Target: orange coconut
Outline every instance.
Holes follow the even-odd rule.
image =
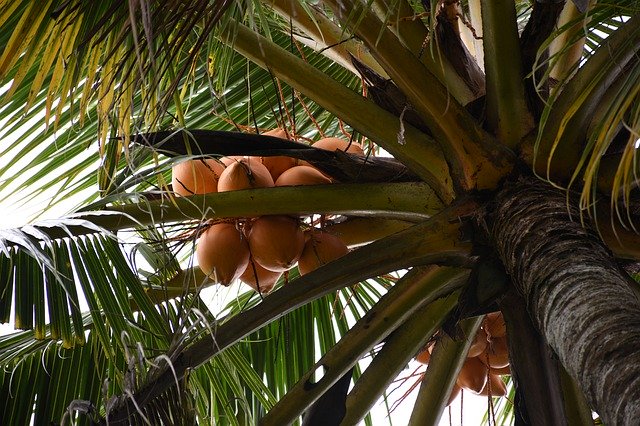
[[[252,225],[248,235],[248,240],[252,255],[255,261],[268,270],[278,272],[283,272],[291,268],[297,261],[304,247],[304,233],[300,228],[297,220],[288,216],[278,215],[271,216],[263,216],[255,220]]]
[[[231,163],[222,173],[218,182],[218,191],[221,192],[255,188],[264,187],[274,187],[273,179],[265,166],[260,163],[256,157],[248,157]]]
[[[486,315],[486,316],[483,322],[483,327],[488,335],[493,338],[494,337],[502,337],[506,335],[506,325],[503,316],[501,312],[494,312]]]
[[[269,293],[278,280],[282,275],[282,272],[276,272],[268,270],[264,268],[254,261],[250,260],[250,261],[245,271],[239,277],[241,281],[250,286],[255,290],[261,293]]]
[[[491,368],[501,368],[509,365],[509,357],[506,337],[491,338],[484,352],[478,357]]]
[[[179,195],[184,196],[217,192],[217,186],[219,178],[225,169],[225,165],[214,159],[198,159],[194,160],[188,160],[172,166],[172,186],[174,191]]]
[[[344,139],[332,137],[324,138],[312,144],[313,147],[322,149],[332,151],[338,150],[345,151],[352,154],[364,155],[363,149],[357,142],[353,141],[349,141]]]
[[[298,263],[300,275],[304,275],[333,260],[343,256],[349,252],[348,247],[337,237],[327,232],[315,231],[310,232],[311,238],[306,242]]]
[[[487,336],[483,329],[479,329],[475,336],[474,341],[472,342],[468,352],[467,357],[474,357],[478,356],[483,353],[487,345]]]
[[[486,385],[484,387],[478,394],[482,396],[501,397],[507,395],[507,389],[505,384],[499,376],[494,374],[489,374]]]
[[[477,358],[467,358],[464,363],[461,369],[456,382],[459,386],[477,393],[483,389],[486,383],[488,370],[487,366]]]
[[[221,157],[219,160],[227,167],[232,164],[236,162],[244,160],[246,158],[243,156],[224,156],[226,157]]]
[[[428,364],[430,360],[431,353],[433,345],[433,343],[424,348],[416,355],[415,360],[420,363],[424,364]]]
[[[331,180],[319,171],[313,167],[304,165],[301,165],[290,168],[282,173],[275,183],[275,186],[288,186],[307,185],[330,184]]]
[[[274,180],[277,180],[282,173],[292,167],[296,166],[298,160],[294,158],[285,156],[271,156],[267,157],[262,157],[262,164],[268,169]],[[288,139],[286,132],[282,129],[279,128],[263,133],[263,135],[272,136],[284,139]]]
[[[196,254],[200,269],[209,277],[215,281],[224,285],[229,285],[245,271],[249,262],[249,247],[246,240],[240,231],[236,229],[235,224],[225,223],[219,223],[213,225],[202,234],[199,239],[196,250]]]
[[[490,368],[490,372],[493,374],[500,375],[509,375],[511,374],[511,370],[510,365],[507,365],[507,366],[500,368]]]

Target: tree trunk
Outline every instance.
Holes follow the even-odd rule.
[[[619,267],[608,250],[595,233],[581,225],[579,211],[567,199],[566,193],[558,191],[539,181],[531,179],[524,179],[501,190],[480,219],[514,284],[525,300],[532,320],[567,370],[578,382],[593,409],[599,414],[606,425],[635,425],[640,417],[640,301],[632,289],[635,284]]]

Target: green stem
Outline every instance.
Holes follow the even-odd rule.
[[[540,422],[540,424],[563,424],[566,417],[562,403],[562,391],[560,387],[559,369],[557,359],[551,355],[548,345],[533,325],[524,301],[511,285],[509,292],[498,302],[506,323],[512,378],[515,382],[517,400],[521,401],[519,415],[526,420]]]
[[[426,69],[444,86],[457,102],[464,106],[475,99],[483,93],[475,93],[458,73],[447,58],[440,52],[436,50],[431,50],[430,41],[431,36],[428,29],[419,18],[411,19],[416,12],[407,0],[377,0],[377,6],[378,14],[385,23],[413,55],[417,57]]]
[[[372,11],[364,11],[364,5],[355,0],[338,1],[327,1],[327,4],[345,25],[356,26],[354,30],[370,49],[374,57],[387,71],[392,79],[406,96],[412,106],[425,122],[439,144],[449,165],[455,185],[462,191],[477,187],[484,188],[493,186],[504,174],[503,167],[510,168],[511,156],[497,145],[491,136],[483,130],[479,122],[452,97],[446,87],[408,50],[404,47],[393,33],[385,27]],[[354,17],[360,18],[356,23]]]
[[[358,424],[374,404],[378,398],[406,366],[419,349],[423,346],[426,339],[432,335],[442,324],[446,317],[456,305],[458,293],[454,293],[446,298],[435,301],[415,311],[412,316],[394,331],[387,339],[382,349],[376,354],[371,363],[355,384],[348,396],[346,402],[347,412],[341,424],[346,425]],[[433,280],[437,275],[437,268],[429,270],[424,276],[417,278],[426,281]]]
[[[594,424],[591,409],[588,404],[584,395],[577,382],[571,377],[563,366],[560,364],[558,365],[562,390],[562,396],[564,404],[564,410],[568,425],[590,425]]]
[[[359,132],[376,142],[428,183],[443,201],[449,202],[454,198],[447,164],[437,144],[428,136],[408,124],[404,124],[404,144],[398,143],[398,135],[401,131],[401,126],[398,118],[341,84],[327,76],[319,70],[246,27],[237,23],[232,23],[225,41],[237,51],[304,94],[329,111],[345,121]]]
[[[196,220],[253,217],[264,215],[273,215],[340,214],[366,216],[391,217],[415,222],[430,216],[442,209],[442,205],[427,184],[421,183],[401,183],[399,184],[339,184],[298,187],[279,187],[225,192],[174,198],[173,202],[167,198],[146,201],[142,200],[137,203],[111,207],[100,211],[84,212],[74,219],[87,220],[86,224],[79,223],[69,224],[64,228],[59,226],[38,227],[51,239],[69,237],[69,232],[74,236],[99,232],[103,230],[114,231],[142,226],[154,226],[160,223],[173,223]]]
[[[344,221],[326,226],[325,230],[339,237],[347,246],[358,246],[366,244],[400,231],[412,226],[412,222],[393,219],[388,219],[373,217],[351,217]]]
[[[335,60],[348,69],[357,74],[357,70],[352,66],[350,55],[352,55],[379,74],[386,76],[386,72],[365,49],[360,42],[349,38],[338,26],[325,15],[315,8],[307,6],[303,7],[301,3],[287,0],[264,0],[273,7],[276,12],[288,21],[290,19],[297,28],[301,29],[323,49],[322,54]]]
[[[405,321],[420,307],[452,291],[456,286],[461,284],[460,278],[464,276],[463,272],[457,269],[441,268],[432,274],[429,280],[419,279],[421,271],[416,273],[410,272],[393,286],[364,317],[360,319],[338,343],[326,353],[270,411],[260,420],[262,426],[290,424],[354,365],[363,355]],[[446,305],[453,305],[459,294],[455,293],[444,300]],[[314,383],[314,375],[319,371],[323,371],[322,378]]]
[[[437,342],[432,353],[429,364],[421,385],[410,420],[409,425],[437,425],[451,393],[459,372],[466,358],[469,348],[482,321],[483,315],[461,323],[464,339],[460,341],[454,341],[448,335],[444,335]]]
[[[481,5],[481,13],[483,25],[483,41],[484,45],[487,101],[487,118],[489,127],[503,144],[511,148],[515,148],[523,136],[533,128],[533,119],[527,108],[522,73],[522,62],[515,6],[513,1],[503,0],[482,0]]]

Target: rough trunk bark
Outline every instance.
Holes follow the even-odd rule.
[[[566,194],[536,180],[523,179],[501,191],[487,208],[480,220],[519,292],[523,295],[534,323],[570,374],[577,380],[592,407],[607,425],[635,425],[640,417],[640,301],[632,289],[635,284],[619,267],[606,247],[595,234],[581,225],[578,210],[567,201]]]

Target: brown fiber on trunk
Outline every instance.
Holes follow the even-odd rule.
[[[606,247],[594,233],[581,225],[579,211],[567,201],[567,194],[535,179],[522,179],[498,193],[481,218],[482,223],[519,292],[523,295],[533,321],[567,370],[579,383],[589,403],[607,425],[635,425],[640,417],[640,301],[630,286],[635,285],[619,267]]]

